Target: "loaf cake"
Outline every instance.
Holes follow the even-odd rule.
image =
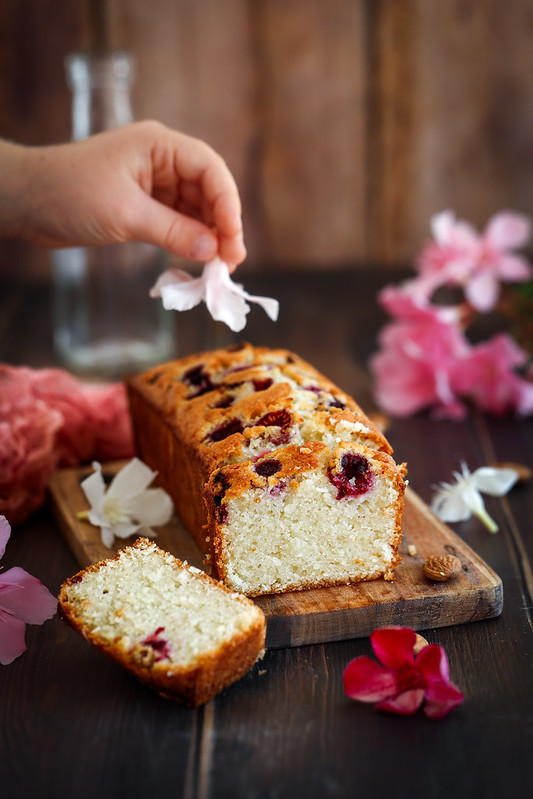
[[[173,498],[176,509],[204,552],[212,574],[233,590],[252,596],[375,579],[392,579],[398,561],[404,488],[404,467],[396,465],[389,442],[352,398],[294,353],[244,344],[191,356],[159,366],[127,381],[137,455],[158,473],[159,482]]]
[[[231,591],[199,570],[175,558],[147,539],[140,538],[134,545],[120,550],[114,558],[92,565],[64,582],[59,595],[59,612],[62,618],[93,645],[162,694],[195,707],[207,702],[217,693],[244,675],[263,653],[266,627],[264,614],[252,601]]]

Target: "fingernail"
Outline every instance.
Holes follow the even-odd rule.
[[[216,239],[208,234],[201,234],[196,239],[191,249],[190,254],[191,258],[201,260],[210,258],[214,256],[217,250],[217,244]]]

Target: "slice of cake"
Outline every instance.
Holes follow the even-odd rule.
[[[370,580],[380,577],[392,578],[401,536],[401,516],[404,482],[391,456],[352,442],[342,442],[334,450],[320,442],[309,442],[303,446],[290,445],[272,452],[256,461],[223,467],[213,474],[207,487],[209,533],[213,554],[212,561],[213,573],[227,585],[250,596]]]
[[[139,539],[134,545],[121,550],[116,557],[90,566],[64,582],[59,595],[60,616],[92,644],[162,694],[196,707],[210,700],[213,696],[245,674],[263,653],[266,627],[264,614],[252,601],[231,591],[202,572],[175,558],[147,539]]]

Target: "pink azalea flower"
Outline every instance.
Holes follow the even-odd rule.
[[[522,282],[530,278],[533,273],[530,262],[512,251],[527,244],[531,233],[531,222],[526,216],[510,211],[498,213],[492,217],[481,235],[469,224],[456,218],[450,210],[432,217],[431,224],[434,240],[422,252],[417,263],[423,287],[429,297],[436,288],[443,285],[462,285],[467,299],[476,310],[487,312],[494,308],[500,293],[500,282]]]
[[[515,370],[526,365],[529,357],[527,352],[518,346],[509,335],[502,333],[485,342],[475,345],[466,357],[458,361],[453,373],[452,382],[455,391],[473,400],[480,409],[495,414],[502,414],[510,410],[515,410],[521,415],[527,415],[533,411],[533,382],[519,376]]]
[[[205,265],[201,277],[194,279],[185,271],[177,269],[169,269],[161,275],[150,292],[150,296],[162,298],[164,308],[168,310],[186,311],[204,301],[213,319],[224,322],[235,332],[241,331],[246,326],[246,316],[250,309],[246,301],[258,303],[273,321],[278,320],[279,302],[271,298],[249,295],[242,286],[232,281],[227,265],[218,257]]]
[[[460,328],[448,310],[428,305],[422,309],[407,296],[401,296],[389,290],[380,297],[390,307],[399,312],[400,318],[384,327],[379,336],[380,350],[370,359],[370,367],[374,375],[376,400],[384,411],[394,416],[406,416],[428,407],[435,406],[437,414],[451,418],[463,418],[466,409],[459,401],[451,385],[450,377],[458,360],[466,356],[469,351],[469,345]]]
[[[40,581],[20,567],[14,567],[0,575],[0,664],[7,665],[26,650],[25,637],[25,623],[40,624],[56,615],[57,600]],[[5,516],[0,515],[0,558],[2,557],[11,532],[11,528]]]
[[[382,665],[365,656],[356,658],[349,663],[343,674],[345,692],[351,698],[362,702],[377,703],[377,709],[403,715],[414,714],[425,700],[423,711],[429,718],[440,719],[464,700],[463,693],[450,681],[448,661],[443,648],[435,644],[426,645],[415,657],[414,650],[416,634],[412,629],[401,627],[390,627],[377,630],[371,636],[371,644],[375,654]]]

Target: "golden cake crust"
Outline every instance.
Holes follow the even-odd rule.
[[[282,466],[286,473],[311,467],[343,441],[368,448],[374,469],[381,463],[394,485],[401,484],[406,470],[393,462],[391,446],[384,435],[353,399],[301,358],[288,350],[257,347],[245,343],[234,347],[192,355],[158,367],[131,378],[127,383],[138,456],[159,473],[158,481],[171,495],[178,513],[204,552],[214,574],[225,579],[224,569],[217,561],[218,524],[209,487],[214,474],[221,469],[229,470],[231,491],[239,491],[245,483],[253,490],[258,479],[252,465],[270,453],[283,451]],[[398,530],[393,545],[396,550],[401,532],[400,520],[403,494],[403,484],[397,500]],[[394,557],[384,576],[389,580],[393,575]]]
[[[394,531],[389,543],[392,551],[392,557],[387,567],[378,573],[370,571],[366,574],[362,571],[364,564],[358,564],[358,575],[354,582],[358,582],[383,577],[387,580],[394,579],[394,569],[400,561],[399,550],[402,533],[401,525],[405,487],[402,472],[388,453],[374,452],[362,445],[351,442],[340,442],[333,452],[321,442],[308,442],[302,446],[289,446],[269,453],[254,463],[247,462],[222,467],[213,473],[206,487],[206,501],[208,508],[208,531],[212,554],[210,564],[213,575],[223,582],[229,579],[224,552],[224,524],[227,509],[233,500],[255,491],[258,503],[268,493],[276,495],[278,487],[290,489],[307,473],[320,470],[333,475],[341,472],[343,455],[356,455],[371,461],[372,475],[382,475],[396,491],[398,496],[394,511]],[[330,577],[309,581],[301,579],[286,586],[285,590],[298,591],[313,587],[323,587],[344,584],[348,581],[344,578],[337,579]],[[257,596],[268,591],[247,591],[249,596]],[[275,471],[268,468],[269,463],[275,466]]]
[[[63,621],[83,636],[91,645],[134,674],[139,680],[153,688],[164,696],[178,700],[192,707],[196,707],[208,701],[215,695],[247,673],[264,651],[266,624],[263,612],[245,597],[230,590],[207,575],[163,551],[147,539],[140,538],[132,546],[120,551],[114,558],[91,565],[66,580],[60,588],[58,614]],[[253,620],[245,631],[238,631],[227,641],[198,654],[190,664],[174,664],[165,659],[156,660],[153,649],[138,641],[126,645],[118,638],[114,640],[101,635],[88,624],[83,612],[73,598],[71,589],[80,583],[88,574],[95,573],[119,561],[123,553],[133,549],[159,554],[176,569],[189,571],[207,590],[222,592],[246,608],[253,609]],[[165,616],[169,611],[169,607],[161,607],[161,627],[165,626]]]

